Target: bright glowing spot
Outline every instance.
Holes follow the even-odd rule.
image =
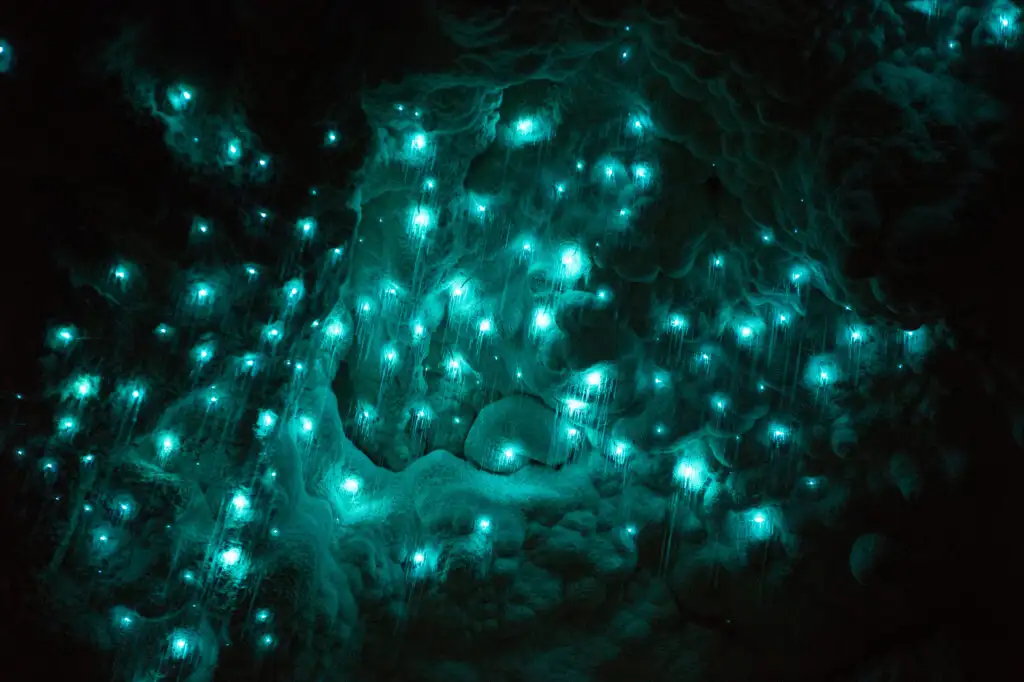
[[[578,399],[568,398],[563,401],[566,408],[570,413],[577,413],[589,407],[587,403]]]
[[[769,427],[769,435],[771,442],[777,445],[781,445],[789,441],[790,433],[789,429],[783,426],[775,424]]]
[[[303,238],[311,238],[315,233],[317,226],[317,221],[311,217],[307,217],[299,220],[297,223],[297,228]]]
[[[410,217],[408,231],[413,237],[422,237],[433,227],[434,219],[431,211],[425,208],[416,208],[412,210]]]
[[[344,480],[342,484],[342,489],[347,492],[351,494],[355,494],[359,492],[361,485],[359,479],[353,477],[349,477]]]
[[[270,435],[273,431],[277,423],[278,417],[272,410],[262,410],[259,414],[254,430],[258,438],[264,438]]]
[[[490,333],[493,329],[493,322],[489,319],[484,319],[479,322],[478,329],[481,334],[485,334]]]
[[[700,488],[705,478],[705,469],[702,462],[691,460],[683,460],[678,463],[674,472],[674,479],[684,488],[690,490],[695,490]]]
[[[591,387],[599,387],[603,384],[604,377],[602,372],[598,370],[595,370],[588,373],[585,377],[586,384]]]
[[[552,318],[550,312],[543,308],[540,308],[535,311],[533,318],[533,323],[536,329],[541,330],[546,330],[552,325]]]
[[[225,145],[225,161],[230,164],[236,162],[242,155],[242,143],[238,138],[234,138]]]
[[[237,565],[240,561],[242,556],[240,550],[236,548],[229,548],[221,553],[220,559],[223,564],[228,567]]]
[[[409,142],[410,148],[415,151],[421,151],[425,149],[427,145],[427,139],[425,134],[421,133],[416,133],[410,137]]]
[[[192,637],[191,633],[180,629],[173,631],[169,638],[168,654],[175,659],[182,659],[188,657],[191,652],[192,647],[191,643]]]
[[[805,384],[810,388],[819,389],[831,387],[842,379],[842,373],[839,365],[831,355],[816,355],[809,360],[805,370],[804,377]]]
[[[724,412],[728,409],[730,402],[728,397],[720,393],[716,393],[710,398],[711,405],[714,410],[720,413]]]
[[[635,164],[633,167],[633,176],[634,184],[642,189],[649,187],[652,181],[653,173],[649,166],[642,164]]]
[[[66,347],[75,341],[79,335],[76,328],[69,325],[56,328],[52,333],[52,341],[51,345],[58,347]]]
[[[477,523],[477,527],[482,531],[486,531],[490,529],[491,525],[490,519],[484,517],[479,519]]]
[[[585,271],[587,266],[584,254],[575,246],[569,246],[562,250],[560,257],[560,273],[563,278],[568,279],[574,279],[580,277]]]

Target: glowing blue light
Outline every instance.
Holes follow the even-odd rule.
[[[99,377],[90,375],[82,375],[72,380],[64,392],[65,399],[73,399],[81,402],[93,397],[98,393],[100,382]]]
[[[351,494],[357,494],[361,488],[361,483],[359,479],[355,477],[348,477],[343,481],[341,486],[344,491]]]
[[[290,307],[301,301],[305,293],[304,283],[299,278],[288,280],[282,288],[282,292],[284,299],[286,305]]]
[[[60,349],[67,348],[78,339],[78,331],[73,325],[65,325],[57,327],[50,332],[49,339],[49,346],[54,349]]]
[[[195,636],[191,631],[180,629],[175,629],[168,638],[168,656],[173,659],[179,660],[187,658],[193,652]]]
[[[201,342],[194,346],[191,353],[193,361],[199,366],[204,366],[214,357],[216,345],[210,340],[205,342]]]
[[[121,263],[113,266],[110,271],[110,278],[121,287],[125,288],[130,278],[130,271],[131,267],[129,265]]]
[[[423,207],[417,207],[410,212],[410,216],[408,224],[408,232],[412,237],[421,238],[427,234],[434,224],[434,217],[432,211]]]
[[[257,437],[264,438],[272,433],[277,423],[278,419],[277,414],[270,410],[265,409],[259,413],[256,424],[254,428]]]
[[[814,356],[808,361],[804,374],[804,381],[807,386],[814,389],[827,389],[842,380],[843,376],[839,365],[832,355],[823,354]]]
[[[748,348],[756,346],[758,342],[765,330],[765,324],[760,318],[751,316],[741,318],[734,323],[734,330],[737,342],[740,346]]]
[[[159,338],[164,339],[169,338],[174,335],[174,329],[166,324],[159,324],[154,330],[154,334]]]
[[[117,495],[111,502],[110,507],[111,512],[121,521],[125,521],[129,520],[135,516],[137,509],[134,499],[126,493]]]
[[[545,308],[539,308],[534,311],[533,320],[533,326],[538,330],[546,330],[551,327],[553,320],[550,312]]]
[[[186,109],[193,100],[194,96],[193,91],[187,86],[180,84],[169,87],[167,93],[167,97],[172,108],[176,111],[182,111]]]
[[[427,147],[428,142],[427,137],[424,133],[414,133],[409,138],[408,145],[410,149],[415,152],[423,152]]]
[[[692,491],[699,490],[702,486],[707,475],[704,463],[698,460],[690,459],[686,459],[678,462],[674,470],[673,477],[678,484],[685,489]]]
[[[535,116],[525,116],[513,121],[509,126],[505,135],[506,142],[511,146],[516,147],[534,144],[549,138],[553,134],[547,121]]]
[[[810,275],[809,270],[804,266],[798,265],[791,268],[789,275],[789,280],[793,286],[798,287],[808,284]]]
[[[243,148],[241,140],[237,138],[232,138],[224,145],[223,156],[223,162],[227,165],[232,165],[240,159],[243,153]]]
[[[235,547],[232,547],[220,552],[219,559],[222,565],[226,567],[233,567],[239,565],[243,559],[243,555],[240,549]]]
[[[140,619],[137,613],[122,606],[118,606],[111,610],[111,621],[116,629],[123,632],[132,630]]]
[[[727,396],[721,393],[714,393],[710,399],[710,403],[713,410],[719,413],[724,413],[729,408],[730,400]]]
[[[649,187],[653,178],[653,173],[650,167],[645,164],[634,164],[632,168],[634,184],[641,188],[645,189]]]
[[[480,517],[477,522],[477,527],[480,531],[485,532],[489,531],[491,529],[492,523],[490,519],[486,517]]]
[[[158,458],[164,461],[180,449],[180,441],[178,437],[174,432],[164,431],[154,435],[155,441],[155,447]]]
[[[312,238],[315,234],[317,227],[317,221],[311,217],[306,217],[297,221],[297,228],[302,238],[307,239]]]
[[[213,287],[209,283],[203,282],[196,282],[191,286],[189,294],[189,303],[198,308],[202,308],[213,304],[216,297],[216,293]]]
[[[771,424],[768,429],[768,433],[771,443],[778,445],[786,444],[790,437],[790,431],[787,427],[777,424]]]
[[[682,314],[674,313],[669,315],[666,325],[669,331],[680,333],[685,332],[688,326],[686,319]]]
[[[236,513],[244,513],[249,509],[250,505],[248,497],[242,493],[238,493],[231,499],[231,506]]]
[[[325,343],[328,345],[332,345],[336,342],[344,338],[346,331],[344,325],[339,320],[329,320],[324,326],[323,332]]]
[[[284,337],[283,324],[279,322],[265,325],[262,332],[262,337],[264,341],[272,345],[276,345]]]
[[[560,264],[559,273],[563,279],[576,279],[584,274],[588,266],[588,262],[585,255],[578,247],[570,245],[564,248],[560,256]]]
[[[330,130],[325,133],[324,140],[324,144],[327,146],[331,146],[335,144],[338,140],[338,135],[334,130]]]
[[[0,39],[0,73],[5,73],[9,71],[13,62],[13,50],[7,41]]]
[[[56,428],[59,434],[66,437],[70,437],[77,433],[79,427],[79,423],[77,419],[69,415],[61,416],[56,419]]]
[[[627,133],[636,136],[640,136],[644,134],[647,126],[646,121],[646,117],[634,114],[627,116],[626,129]]]
[[[428,192],[433,191],[436,187],[436,180],[432,178],[426,178],[423,183],[423,190]]]
[[[750,539],[757,541],[767,540],[772,536],[774,531],[773,512],[768,509],[753,509],[747,511],[744,516],[746,531]]]

